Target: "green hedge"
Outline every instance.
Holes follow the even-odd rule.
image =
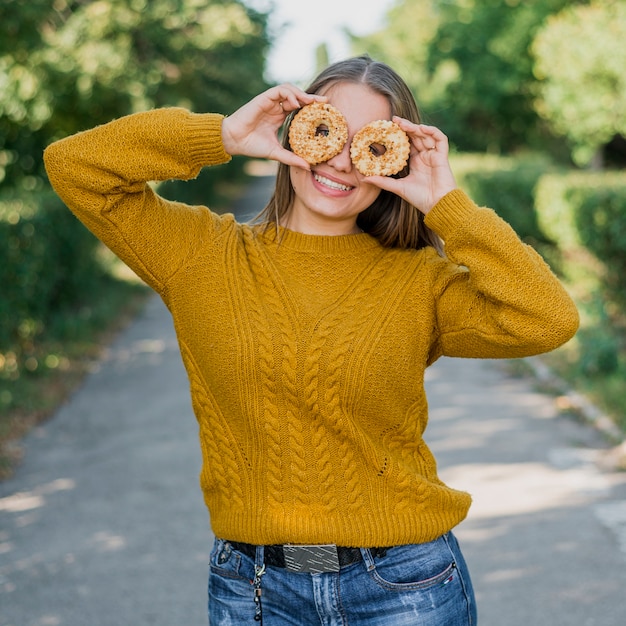
[[[606,268],[607,285],[613,294],[623,299],[626,288],[626,173],[610,172],[577,172],[560,175],[546,175],[541,178],[536,188],[536,205],[541,227],[565,252],[583,248],[592,253]]]
[[[526,155],[522,157],[503,157],[492,155],[465,154],[452,156],[451,161],[455,175],[460,186],[464,188],[476,203],[492,208],[509,223],[523,240],[532,243],[550,243],[549,239],[539,226],[535,208],[534,191],[537,182],[549,167],[549,163],[542,155]]]
[[[626,172],[593,172],[577,170],[559,170],[541,157],[522,158],[464,154],[451,156],[451,160],[458,182],[478,203],[491,207],[513,226],[521,238],[537,247],[564,279],[577,303],[581,314],[581,329],[566,350],[567,370],[584,390],[590,384],[592,397],[600,397],[621,425],[626,425],[623,396],[623,381],[626,374],[626,316],[623,312],[626,304]]]
[[[589,252],[606,267],[607,287],[617,295],[626,293],[626,173],[613,172],[557,171],[542,156],[502,157],[487,155],[463,154],[450,157],[459,183],[478,204],[489,206],[499,213],[525,241],[539,245],[552,243],[564,253],[583,249]]]
[[[0,265],[0,319],[0,353],[22,340],[25,336],[33,333],[33,329],[45,327],[50,317],[56,310],[68,308],[85,299],[98,288],[97,278],[103,275],[103,271],[95,256],[96,240],[78,221],[52,191],[27,195],[6,195],[0,198],[0,247],[3,251],[3,261]]]
[[[541,228],[556,242],[564,261],[566,280],[578,305],[581,316],[581,327],[574,340],[566,348],[565,370],[578,388],[588,393],[595,402],[615,418],[615,422],[626,431],[626,398],[624,394],[624,382],[626,378],[626,318],[624,311],[626,300],[626,172],[605,172],[571,171],[560,174],[547,174],[540,179],[536,189],[535,200]]]

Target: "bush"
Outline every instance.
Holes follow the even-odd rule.
[[[101,341],[140,306],[148,290],[137,281],[119,280],[114,274],[125,269],[104,254],[102,246],[50,190],[26,195],[14,192],[0,197],[0,244],[4,253],[0,269],[0,428],[0,481],[12,468],[16,447],[6,444],[19,437],[38,421],[48,416],[63,400],[88,370],[90,360],[97,355]]]
[[[44,327],[53,311],[73,305],[85,298],[97,288],[97,277],[102,276],[103,272],[95,257],[96,240],[52,192],[44,192],[33,197],[15,195],[5,196],[0,201],[0,248],[5,251],[4,261],[0,266],[0,316],[3,322],[0,328],[0,352],[23,337],[25,327]]]
[[[590,186],[578,186],[571,189],[568,198],[574,209],[577,230],[582,243],[600,259],[606,263],[609,273],[610,286],[617,293],[623,294],[626,286],[626,175],[601,176],[589,181]]]
[[[545,244],[551,242],[539,225],[535,209],[534,190],[538,181],[548,167],[548,163],[543,156],[503,157],[488,155],[454,155],[451,161],[459,183],[468,193],[477,204],[492,207],[504,220],[508,222],[522,239],[531,244]]]
[[[613,172],[556,171],[544,161],[479,155],[456,155],[451,158],[458,181],[478,203],[493,207],[513,226],[521,238],[538,247],[555,269],[564,277],[581,313],[581,327],[574,340],[547,357],[557,370],[611,415],[622,428],[626,428],[626,418],[623,385],[626,372],[626,245],[626,174]]]
[[[536,202],[540,225],[547,234],[556,241],[563,250],[568,251],[584,248],[592,253],[606,268],[606,285],[613,295],[623,299],[626,286],[626,174],[613,172],[575,172],[564,175],[546,175],[537,183]]]
[[[539,180],[535,196],[539,224],[546,234],[555,240],[564,257],[567,281],[577,303],[581,316],[581,327],[575,339],[554,355],[550,355],[579,389],[588,394],[592,400],[614,417],[615,421],[621,428],[626,429],[626,404],[623,390],[626,371],[626,316],[624,312],[626,278],[624,274],[626,267],[626,173],[573,171],[560,174],[547,174]]]

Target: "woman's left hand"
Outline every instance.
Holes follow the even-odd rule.
[[[448,140],[445,134],[435,127],[422,124],[416,124],[402,118],[394,117],[393,121],[399,125],[407,134],[411,143],[411,150],[409,158],[409,174],[403,178],[396,178],[380,176],[366,177],[365,181],[398,195],[425,214],[429,212],[441,198],[451,191],[457,188],[456,182],[448,161]]]

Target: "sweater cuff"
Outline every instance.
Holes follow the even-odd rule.
[[[187,141],[189,148],[189,157],[196,166],[216,165],[225,163],[231,160],[231,156],[224,150],[221,133],[222,123],[224,116],[220,114],[210,113],[190,113],[187,128]]]
[[[469,218],[478,208],[465,192],[460,189],[455,189],[447,194],[442,198],[438,202],[425,217],[424,224],[433,230],[445,240],[447,234],[453,232],[458,229],[459,225],[466,223]]]

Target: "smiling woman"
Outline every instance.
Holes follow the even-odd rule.
[[[290,168],[290,181],[296,196],[282,224],[290,229],[309,234],[339,235],[363,232],[357,224],[357,217],[374,202],[381,192],[380,188],[369,183],[353,166],[350,154],[350,144],[356,132],[374,120],[390,118],[391,112],[390,104],[386,97],[361,84],[341,81],[319,92],[327,97],[329,102],[345,117],[347,128],[347,141],[343,141],[338,152],[310,170],[295,166]]]
[[[324,101],[331,101],[335,91],[339,92],[337,98],[346,89],[354,91],[354,99],[344,98],[351,114],[360,116],[360,120],[353,120],[345,149],[326,162],[312,168],[313,181],[338,191],[355,192],[344,196],[344,204],[358,200],[359,191],[363,195],[367,188],[375,187],[373,195],[367,194],[371,204],[361,209],[355,225],[353,214],[351,223],[331,218],[322,222],[317,218],[315,228],[327,227],[324,232],[337,234],[336,227],[343,224],[343,233],[365,231],[375,236],[383,246],[414,248],[430,246],[440,249],[440,239],[423,223],[426,211],[416,211],[414,207],[424,201],[432,203],[433,198],[416,198],[413,203],[398,193],[391,193],[384,187],[390,185],[390,179],[380,176],[367,179],[351,166],[350,147],[354,136],[363,126],[380,119],[388,121],[395,116],[414,123],[412,127],[419,135],[418,145],[423,155],[436,146],[435,134],[439,140],[442,148],[447,155],[447,138],[437,129],[420,125],[420,115],[413,97],[405,82],[394,72],[388,70],[386,65],[372,62],[367,56],[331,65],[318,76],[306,91],[317,94],[324,94]],[[280,164],[277,179],[276,192],[268,205],[260,215],[260,220],[269,223],[284,224],[294,202],[298,202],[292,178],[296,176],[299,184],[306,179],[298,172]],[[438,194],[457,186],[445,159],[444,168],[440,170],[442,187]],[[368,104],[369,97],[378,102],[378,111],[373,110]],[[285,133],[283,146],[290,150],[289,133]],[[324,195],[314,196],[320,202],[324,202]],[[401,132],[406,133],[409,129],[398,126]],[[282,111],[286,103],[281,103]]]
[[[130,115],[56,142],[46,149],[45,160],[50,181],[72,211],[162,297],[173,317],[198,422],[203,464],[200,481],[216,538],[209,562],[209,623],[318,625],[328,623],[413,624],[416,612],[427,626],[475,626],[476,609],[470,576],[452,529],[467,515],[472,498],[440,480],[435,459],[422,437],[429,418],[424,388],[425,368],[441,356],[483,358],[520,357],[553,349],[571,337],[579,324],[575,306],[548,266],[494,211],[476,206],[456,185],[448,160],[448,141],[441,129],[423,125],[408,86],[393,69],[364,55],[336,63],[323,70],[306,91],[287,83],[266,90],[228,116],[167,107]],[[160,198],[150,181],[194,178],[203,167],[225,164],[234,154],[279,161],[274,197],[255,223],[238,223],[234,217]],[[313,166],[289,148],[288,132],[278,137],[293,113],[313,103],[331,104],[345,120],[348,135],[337,153]],[[351,160],[350,145],[360,129],[381,119],[395,124],[409,138],[409,163],[397,177],[362,175]],[[441,238],[446,243],[445,256],[437,246]]]

